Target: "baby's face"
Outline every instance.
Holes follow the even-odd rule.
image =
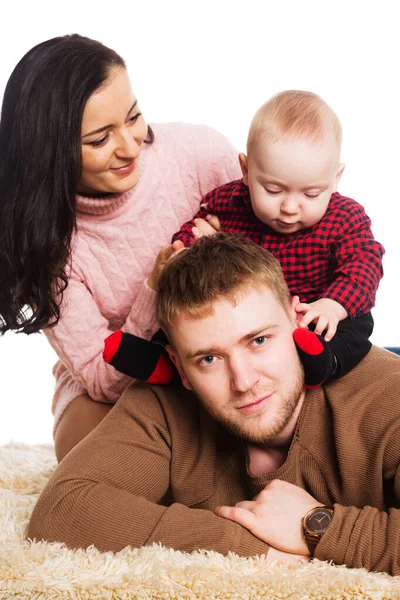
[[[331,195],[336,190],[343,168],[338,161],[338,149],[334,137],[329,137],[320,142],[285,136],[275,142],[260,139],[255,144],[247,163],[248,172],[245,182],[249,187],[253,210],[257,217],[276,231],[283,234],[290,234],[313,225],[320,221],[326,212]]]

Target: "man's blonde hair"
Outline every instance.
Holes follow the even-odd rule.
[[[172,324],[177,320],[182,313],[194,318],[203,318],[213,313],[213,302],[224,297],[235,301],[237,293],[251,288],[268,287],[288,314],[291,304],[291,297],[278,260],[269,252],[238,234],[220,232],[213,236],[200,238],[194,245],[180,253],[166,265],[160,278],[157,297],[157,317],[160,325],[168,335]]]
[[[338,147],[338,154],[340,155],[342,136],[342,130],[340,122],[336,114],[321,97],[311,92],[295,90],[288,90],[277,94],[260,107],[252,120],[247,142],[247,153],[250,154],[257,142],[261,139],[274,142],[287,134],[316,141],[320,141],[332,132]]]

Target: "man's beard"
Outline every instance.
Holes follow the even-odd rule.
[[[271,419],[269,425],[262,428],[256,426],[257,420],[262,420],[264,417],[264,413],[257,415],[235,419],[230,417],[229,413],[225,414],[223,409],[211,406],[205,406],[206,410],[210,413],[213,418],[224,426],[235,435],[248,442],[259,444],[265,443],[274,440],[286,427],[292,418],[300,400],[304,387],[304,374],[300,363],[297,363],[296,369],[288,386],[282,391],[281,402],[276,415]]]

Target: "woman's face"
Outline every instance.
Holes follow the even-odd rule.
[[[112,193],[122,193],[134,187],[139,179],[138,163],[142,144],[147,134],[147,126],[139,110],[136,99],[133,94],[126,70],[122,66],[111,71],[110,76],[105,85],[98,89],[88,100],[84,110],[82,122],[82,168],[78,190],[79,194],[95,196]]]

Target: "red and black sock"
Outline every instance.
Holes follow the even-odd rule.
[[[148,382],[154,384],[167,384],[172,380],[175,370],[164,347],[159,343],[145,340],[132,334],[125,333],[119,330],[107,337],[104,343],[103,359],[119,371],[124,374],[139,380]]]
[[[325,341],[323,337],[305,328],[296,328],[293,333],[293,338],[295,342],[300,359],[303,365],[305,377],[305,387],[310,388],[314,388],[319,386],[335,374],[337,367],[337,360],[329,344]]]

